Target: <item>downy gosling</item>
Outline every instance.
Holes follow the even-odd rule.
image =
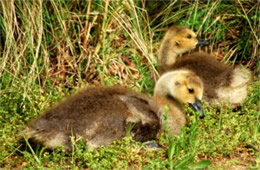
[[[196,74],[202,79],[204,86],[203,100],[207,101],[210,103],[229,103],[233,108],[243,103],[247,96],[247,89],[248,83],[250,79],[250,73],[248,70],[238,66],[233,67],[218,61],[213,57],[208,54],[199,52],[185,55],[182,55],[182,53],[195,48],[197,42],[196,38],[196,34],[191,30],[185,27],[176,26],[178,27],[171,27],[164,37],[160,46],[160,52],[159,57],[160,67],[159,69],[161,74],[169,71],[181,69],[187,69],[194,72]]]
[[[162,123],[164,110],[164,106],[168,104],[169,110],[167,122],[171,133],[179,134],[181,127],[186,124],[186,117],[183,111],[183,104],[190,104],[192,108],[199,112],[202,119],[204,115],[201,104],[201,100],[203,93],[203,84],[200,78],[190,71],[186,70],[179,70],[166,73],[160,78],[156,85],[153,98],[149,97],[145,94],[139,93],[120,87],[93,87],[85,89],[66,99],[62,102],[50,108],[42,115],[33,121],[23,130],[22,134],[27,138],[31,139],[37,143],[41,144],[48,148],[53,149],[59,146],[63,146],[69,152],[72,148],[72,138],[80,138],[86,141],[89,148],[94,148],[103,145],[109,145],[114,141],[123,138],[130,129],[130,134],[135,140],[143,142],[155,139],[162,129]]]

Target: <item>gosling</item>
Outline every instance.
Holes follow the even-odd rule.
[[[23,135],[28,138],[33,140],[37,143],[41,144],[48,148],[53,149],[59,146],[63,146],[68,151],[72,150],[73,143],[73,139],[80,138],[86,141],[89,148],[94,148],[103,145],[110,145],[113,141],[121,139],[129,131],[134,140],[143,142],[154,139],[158,135],[162,128],[162,122],[165,104],[170,108],[169,115],[167,122],[171,132],[179,135],[181,127],[185,125],[186,121],[183,111],[183,105],[187,103],[191,105],[196,110],[200,112],[200,117],[203,119],[204,115],[200,100],[201,100],[203,91],[203,84],[199,77],[187,70],[179,70],[166,73],[160,78],[155,87],[154,97],[151,98],[144,94],[135,92],[121,87],[94,87],[85,89],[76,94],[69,97],[64,101],[51,108],[38,118],[30,123],[23,131]]]
[[[187,69],[194,72],[196,74],[202,79],[204,86],[203,100],[207,101],[210,103],[229,103],[233,107],[240,105],[244,102],[247,96],[247,89],[248,83],[250,79],[250,72],[246,69],[239,66],[233,67],[225,64],[218,61],[213,57],[208,54],[204,53],[194,53],[185,55],[178,57],[180,55],[185,51],[192,48],[196,45],[195,33],[191,30],[187,28],[183,27],[178,27],[176,28],[170,28],[166,34],[162,42],[160,49],[161,52],[159,58],[160,66],[160,70],[159,68],[161,74],[169,71],[181,69]],[[178,29],[177,28],[183,31],[174,31]],[[192,35],[189,40],[188,35]]]

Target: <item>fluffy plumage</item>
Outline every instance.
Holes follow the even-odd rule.
[[[88,146],[93,148],[102,145],[107,145],[125,136],[127,131],[130,130],[133,139],[140,141],[147,141],[155,138],[161,129],[161,122],[165,104],[169,105],[170,109],[170,118],[167,122],[171,128],[171,132],[178,134],[181,126],[185,125],[185,115],[182,110],[181,103],[188,103],[193,105],[197,110],[202,111],[201,105],[197,101],[201,99],[201,93],[203,86],[201,80],[188,71],[174,71],[166,75],[159,80],[155,89],[155,98],[151,98],[141,93],[137,93],[127,89],[119,87],[92,87],[81,91],[49,109],[42,115],[28,125],[23,132],[26,137],[31,138],[35,141],[49,148],[55,148],[61,145],[67,150],[71,150],[71,136],[79,137],[87,141]],[[194,93],[189,91],[191,88],[199,92]],[[159,93],[163,89],[165,93]],[[164,78],[170,80],[165,82]],[[175,95],[183,95],[182,97]]]
[[[129,90],[117,87],[109,88],[101,87],[97,88],[93,87],[81,91],[46,111],[44,114],[30,124],[25,131],[25,135],[50,148],[54,148],[60,145],[65,146],[65,149],[69,150],[71,146],[71,136],[80,137],[87,140],[90,147],[96,147],[100,145],[106,145],[125,136],[128,126],[132,123],[136,124],[133,130],[133,138],[142,141],[148,140],[155,137],[160,126],[157,115],[159,108],[153,101],[143,94],[134,92]]]
[[[203,99],[212,103],[224,103],[228,102],[234,107],[241,104],[246,99],[247,95],[247,85],[250,79],[250,72],[247,70],[239,66],[233,67],[218,61],[213,57],[208,54],[204,53],[195,53],[184,55],[182,55],[183,49],[187,49],[191,46],[184,47],[188,42],[180,43],[181,45],[177,46],[172,42],[165,41],[165,39],[175,40],[179,37],[183,35],[187,34],[191,31],[187,28],[183,29],[185,31],[179,32],[175,32],[173,35],[173,28],[170,28],[162,41],[161,49],[166,55],[161,54],[160,58],[170,58],[164,61],[175,61],[167,63],[159,59],[160,65],[160,73],[162,74],[169,71],[181,69],[187,69],[193,72],[199,76],[202,80],[204,85],[204,97]],[[191,43],[194,43],[194,40],[190,39]],[[168,45],[170,47],[163,48]]]

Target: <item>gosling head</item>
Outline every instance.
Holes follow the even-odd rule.
[[[182,26],[172,26],[167,32],[164,37],[160,47],[160,52],[159,56],[161,64],[165,64],[168,65],[173,64],[176,60],[177,56],[195,49],[196,46],[204,45],[208,45],[208,42],[197,37],[196,33],[190,29],[186,27]]]
[[[203,83],[201,79],[194,73],[188,70],[176,70],[163,74],[160,78],[156,84],[155,89],[155,94],[153,95],[157,96],[164,97],[176,103],[187,104],[194,110],[199,112],[200,116],[200,118],[204,118],[204,112],[201,104],[201,100],[203,95]]]

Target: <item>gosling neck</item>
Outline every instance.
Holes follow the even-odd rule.
[[[155,100],[160,106],[159,112],[157,114],[160,119],[163,123],[164,118],[165,108],[164,106],[168,106],[168,111],[167,116],[168,114],[167,122],[166,122],[169,128],[169,132],[176,134],[178,134],[181,132],[180,129],[181,126],[185,125],[186,121],[186,117],[183,110],[183,104],[178,100],[174,97],[174,92],[172,91],[171,93],[170,88],[171,86],[174,81],[172,77],[176,73],[173,73],[169,75],[171,76],[164,76],[164,75],[160,78],[156,84],[155,89],[154,96]]]
[[[172,47],[170,42],[167,42],[170,40],[166,40],[163,44],[160,49],[159,58],[160,61],[159,61],[161,65],[165,66],[166,65],[168,66],[174,64],[176,62],[177,58],[180,55],[175,51],[178,51],[178,48],[176,47]]]

